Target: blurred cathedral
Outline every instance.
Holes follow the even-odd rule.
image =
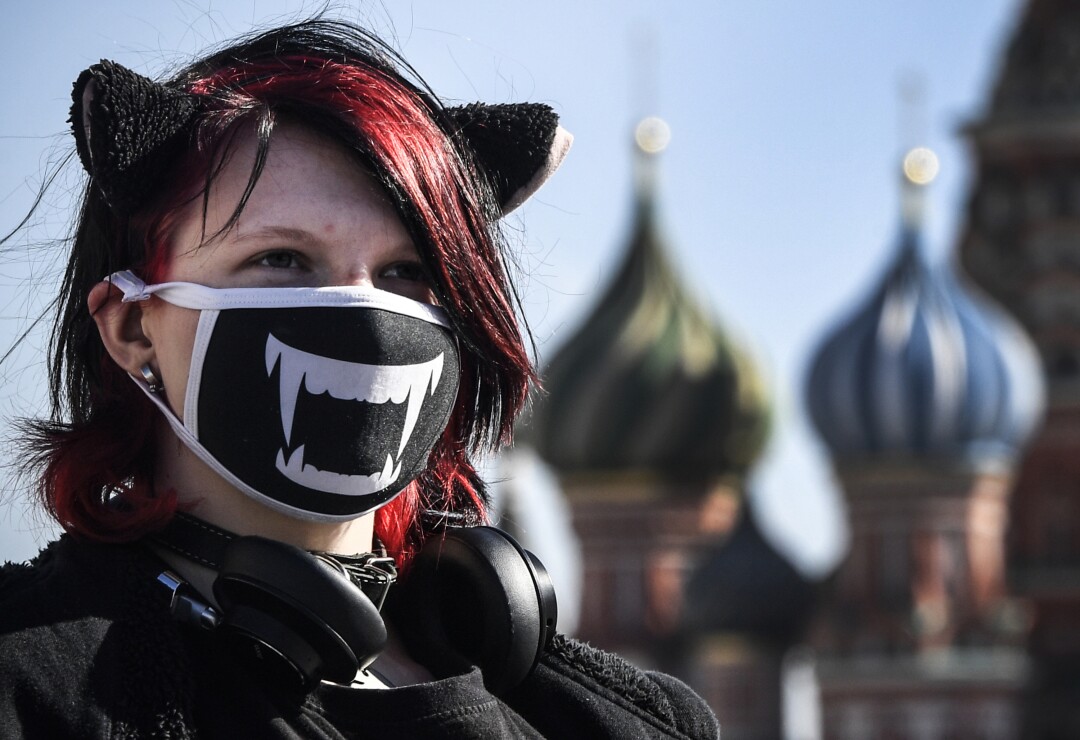
[[[744,481],[766,442],[770,413],[763,381],[750,358],[683,281],[660,232],[656,203],[657,159],[668,133],[661,121],[647,120],[637,130],[634,221],[621,266],[589,317],[543,369],[548,395],[536,404],[519,438],[536,449],[559,478],[581,546],[583,578],[577,636],[688,680],[717,710],[725,740],[781,738],[784,658],[797,643],[811,646],[821,727],[795,729],[794,738],[910,738],[944,740],[1080,737],[1080,1],[1025,0],[984,116],[967,128],[976,170],[955,267],[930,266],[921,245],[923,187],[932,179],[933,153],[916,149],[902,164],[898,236],[892,257],[863,303],[829,330],[808,365],[805,404],[829,452],[848,510],[852,548],[834,576],[822,584],[808,584],[763,536]]]

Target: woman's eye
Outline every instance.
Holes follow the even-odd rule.
[[[288,251],[277,251],[264,254],[259,260],[259,264],[263,266],[279,269],[285,269],[297,267],[299,265],[299,261],[295,253]]]
[[[382,276],[386,278],[416,282],[426,282],[427,278],[422,266],[417,262],[401,262],[389,266],[383,271]]]

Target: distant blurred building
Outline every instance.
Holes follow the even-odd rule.
[[[637,130],[635,214],[631,236],[614,279],[584,323],[543,369],[547,396],[537,403],[519,437],[534,447],[559,476],[582,547],[583,587],[578,637],[628,656],[640,665],[666,669],[692,682],[723,719],[725,739],[780,737],[779,643],[787,639],[792,627],[773,623],[797,620],[808,609],[809,585],[761,538],[751,517],[741,515],[744,475],[761,452],[767,436],[769,413],[764,385],[752,362],[681,283],[657,225],[656,156],[666,143],[666,124],[649,118]],[[775,600],[774,586],[787,590],[791,601]],[[796,605],[778,620],[766,614]]]
[[[830,583],[810,634],[825,739],[1006,740],[1080,738],[1080,0],[1028,0],[1002,66],[987,114],[967,130],[978,165],[958,254],[960,264],[1019,324],[954,271],[927,266],[920,242],[922,204],[917,175],[904,181],[899,244],[869,298],[827,335],[812,361],[806,391],[811,416],[828,448],[848,505],[852,550]],[[686,678],[718,711],[726,740],[780,738],[783,656],[802,637],[818,594],[769,543],[745,499],[745,475],[765,445],[769,414],[761,378],[747,358],[680,282],[656,222],[656,137],[639,138],[634,226],[617,276],[585,323],[544,369],[547,392],[521,434],[555,470],[570,506],[584,568],[579,637]]]
[[[1007,50],[986,115],[967,130],[978,171],[968,205],[966,228],[959,244],[959,260],[976,281],[1009,309],[1031,333],[1040,351],[1049,393],[1046,424],[1022,463],[1012,501],[1009,542],[1009,571],[1012,590],[1030,601],[1034,613],[1030,644],[1036,667],[1028,709],[1025,738],[1080,738],[1080,4],[1072,0],[1030,0]]]
[[[814,631],[825,738],[1006,739],[1019,737],[1020,697],[1029,680],[1021,613],[1005,592],[1004,541],[1013,466],[1043,410],[1041,375],[1034,347],[1016,324],[994,305],[964,289],[953,274],[927,267],[920,245],[922,179],[908,157],[903,189],[903,215],[896,255],[868,299],[827,337],[813,359],[807,383],[807,403],[813,421],[829,450],[848,504],[852,544]]]

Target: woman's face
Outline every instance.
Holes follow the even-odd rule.
[[[239,137],[231,156],[210,191],[204,219],[201,197],[188,205],[171,237],[169,261],[163,280],[192,282],[213,287],[275,287],[366,286],[396,293],[421,302],[435,302],[412,241],[382,191],[342,145],[296,124],[283,124],[274,131],[263,172],[237,222],[223,234],[215,237],[231,216],[247,184],[256,153],[255,136],[245,133]],[[143,313],[143,331],[154,347],[156,364],[171,407],[180,416],[199,312],[154,300]]]

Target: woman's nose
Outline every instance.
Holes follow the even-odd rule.
[[[356,261],[333,266],[328,284],[339,286],[362,287],[375,287],[372,272],[364,262]]]

